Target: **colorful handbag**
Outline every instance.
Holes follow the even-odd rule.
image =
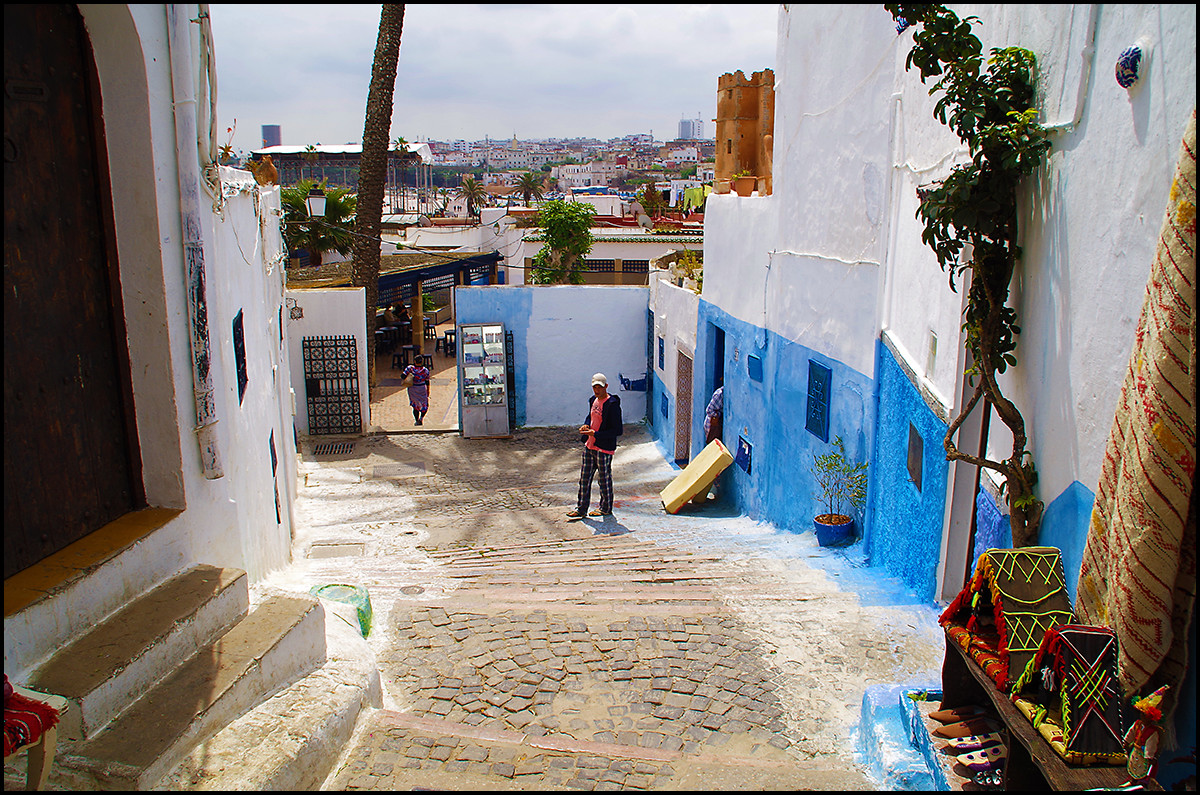
[[[1047,631],[1038,650],[1014,685],[1011,697],[1015,705],[1032,723],[1058,754],[1068,763],[1083,765],[1103,764],[1122,765],[1127,760],[1122,741],[1126,731],[1123,692],[1118,678],[1117,663],[1118,642],[1115,633],[1107,627],[1065,624]]]

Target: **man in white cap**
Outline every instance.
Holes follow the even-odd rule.
[[[611,516],[614,499],[611,472],[611,464],[618,437],[624,432],[619,397],[607,393],[607,377],[602,373],[595,373],[592,378],[593,395],[589,400],[589,413],[579,430],[584,446],[579,484],[577,507],[566,515],[570,521],[581,519],[585,516]],[[601,495],[599,507],[589,512],[592,479],[598,471]]]

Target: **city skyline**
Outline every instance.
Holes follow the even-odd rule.
[[[663,141],[675,139],[681,120],[700,118],[709,137],[715,115],[717,78],[727,71],[753,72],[774,67],[777,5],[458,6],[406,5],[391,135],[411,140],[533,140],[593,138],[603,141],[641,133]],[[221,143],[230,142],[236,151],[248,152],[261,147],[262,125],[280,125],[283,145],[359,143],[379,16],[379,5],[259,6],[211,5],[218,84],[218,121]],[[671,31],[670,41],[660,41],[664,29]],[[323,46],[299,45],[310,40]]]

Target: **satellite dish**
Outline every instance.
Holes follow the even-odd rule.
[[[630,207],[631,213],[635,216],[644,215],[645,211],[644,207],[638,201],[634,201]]]
[[[432,223],[428,216],[422,214],[419,217],[418,225],[421,227],[431,227]]]
[[[642,227],[647,229],[651,229],[653,227],[653,223],[649,216],[642,214],[638,216],[638,224]]]

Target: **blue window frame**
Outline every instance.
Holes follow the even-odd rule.
[[[824,442],[828,442],[831,372],[829,368],[810,360],[809,364],[806,417],[806,429]]]
[[[750,379],[759,382],[763,382],[763,370],[761,358],[753,355],[747,355],[747,361],[748,375]]]
[[[248,378],[244,331],[243,311],[239,311],[234,321],[232,330],[238,386],[239,404],[242,403],[248,382]]]

